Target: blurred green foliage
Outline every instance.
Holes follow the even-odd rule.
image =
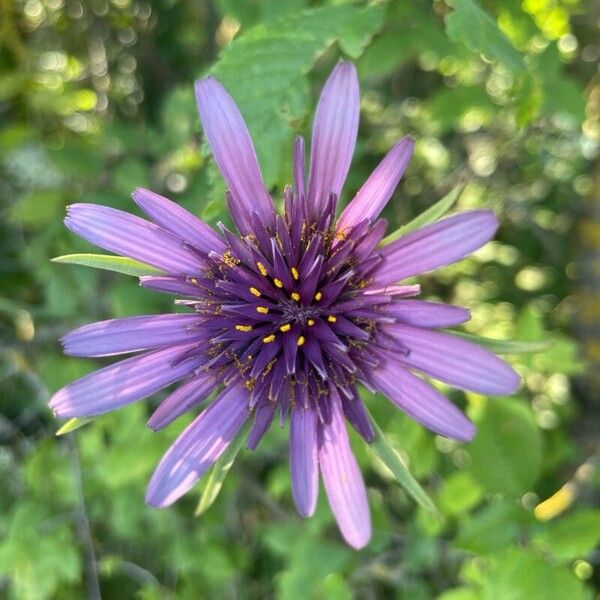
[[[600,138],[599,7],[593,0],[478,0],[351,2],[340,0],[0,0],[0,487],[0,597],[20,599],[121,598],[251,598],[562,599],[592,598],[600,579],[600,528],[598,456],[600,333],[600,228],[598,152]],[[188,418],[157,434],[144,427],[151,402],[136,404],[56,439],[58,426],[46,405],[50,392],[101,364],[62,356],[56,339],[69,328],[97,319],[172,310],[169,298],[141,289],[126,275],[49,262],[50,257],[94,250],[63,229],[64,206],[75,201],[99,202],[132,211],[129,193],[140,185],[168,195],[208,221],[226,220],[222,183],[203,142],[193,97],[193,80],[210,71],[227,85],[248,120],[268,183],[278,194],[290,178],[291,142],[297,132],[308,134],[318,89],[340,55],[356,61],[362,84],[362,122],[353,167],[345,191],[346,201],[397,138],[410,132],[417,140],[415,158],[385,214],[394,228],[407,223],[461,182],[465,183],[456,208],[492,207],[503,222],[497,238],[471,258],[420,280],[425,296],[468,306],[474,314],[465,331],[492,338],[553,342],[545,351],[510,356],[525,382],[517,398],[490,398],[444,389],[479,425],[474,442],[465,446],[434,436],[393,409],[382,397],[367,398],[370,411],[440,510],[438,518],[417,505],[357,438],[352,440],[368,485],[374,525],[373,541],[363,552],[352,552],[340,539],[323,496],[314,519],[303,521],[295,514],[290,493],[285,429],[273,428],[256,453],[241,451],[211,509],[194,518],[200,490],[162,512],[144,505],[144,489],[152,469]]]

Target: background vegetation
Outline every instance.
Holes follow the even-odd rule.
[[[600,581],[598,440],[600,372],[600,172],[597,161],[600,136],[600,5],[592,0],[392,0],[376,3],[323,0],[0,0],[0,596],[22,600],[87,597],[157,599],[180,598],[384,598],[473,600],[592,598]],[[53,390],[97,367],[101,362],[63,357],[56,338],[74,326],[102,318],[172,310],[169,298],[139,288],[132,277],[48,262],[52,256],[93,250],[62,226],[65,205],[76,201],[99,202],[132,211],[131,190],[141,185],[169,196],[212,223],[226,219],[221,182],[204,145],[193,99],[193,80],[212,70],[227,84],[249,122],[268,184],[278,193],[289,180],[292,135],[308,131],[319,87],[339,56],[356,61],[362,82],[362,119],[358,146],[345,194],[346,201],[396,138],[410,132],[417,140],[416,155],[386,214],[394,227],[407,222],[461,181],[468,182],[457,207],[492,207],[503,222],[497,238],[471,258],[420,280],[426,297],[450,301],[473,309],[466,331],[490,337],[554,342],[544,353],[509,356],[525,380],[516,398],[487,398],[447,390],[479,425],[474,442],[463,446],[435,436],[396,412],[382,397],[369,399],[369,408],[441,510],[441,520],[421,511],[356,438],[352,439],[368,485],[374,523],[373,543],[358,554],[342,544],[323,496],[314,520],[302,521],[295,513],[290,495],[286,434],[275,427],[256,453],[241,452],[215,505],[200,518],[193,517],[198,491],[167,510],[149,509],[143,502],[145,484],[158,459],[185,424],[183,419],[156,435],[144,426],[152,401],[139,403],[59,438],[54,435],[59,425],[45,404]]]

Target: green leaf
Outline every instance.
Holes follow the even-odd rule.
[[[584,558],[591,553],[600,541],[600,509],[587,509],[576,512],[547,523],[545,530],[536,536],[534,540],[544,551],[549,552],[558,559],[568,561],[580,558]]]
[[[160,274],[163,272],[156,268],[139,261],[125,257],[108,255],[90,254],[73,254],[60,256],[50,260],[53,262],[67,264],[73,264],[111,271],[138,277],[143,276]]]
[[[483,347],[496,354],[522,354],[546,351],[553,346],[553,340],[533,341],[504,340],[482,337],[462,332],[452,331],[451,334]]]
[[[238,104],[251,132],[267,187],[288,180],[292,140],[299,122],[308,114],[312,99],[307,74],[321,54],[337,41],[355,59],[383,22],[383,5],[362,8],[353,6],[329,6],[297,12],[268,24],[260,23],[246,30],[223,50],[213,72],[233,96]]]
[[[477,435],[467,449],[471,459],[469,470],[474,479],[489,492],[498,492],[513,496],[517,496],[529,491],[539,475],[542,457],[542,444],[540,432],[535,422],[531,409],[522,401],[512,398],[488,399],[482,418],[477,424]]]
[[[496,23],[479,5],[475,0],[448,0],[448,4],[455,10],[446,17],[446,30],[449,38],[455,42],[463,42],[471,51],[485,55],[489,59],[500,62],[510,69],[515,72],[525,72],[525,67],[522,57],[509,40],[499,28]]]
[[[384,246],[415,230],[435,222],[439,219],[454,205],[463,189],[465,185],[461,184],[454,188],[445,196],[415,218],[405,225],[399,228],[382,240],[381,245]]]
[[[56,436],[61,436],[68,433],[73,431],[93,421],[93,417],[84,417],[82,418],[71,418],[56,431]]]
[[[387,440],[383,432],[374,420],[371,419],[375,432],[375,439],[367,446],[370,450],[389,470],[395,479],[418,504],[431,513],[439,516],[439,512],[431,499],[416,479],[412,475],[403,459],[397,451]]]
[[[195,511],[195,516],[200,516],[209,509],[216,499],[221,489],[226,476],[233,465],[236,457],[246,439],[250,425],[250,421],[248,420],[213,466],[204,486],[199,502]]]

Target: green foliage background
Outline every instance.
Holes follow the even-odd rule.
[[[600,171],[597,164],[600,135],[600,9],[594,0],[427,0],[368,2],[289,0],[0,0],[0,597],[28,600],[94,598],[196,598],[379,598],[473,600],[593,598],[600,578],[600,526],[598,458],[600,331]],[[56,338],[74,326],[103,318],[171,310],[170,299],[139,288],[130,276],[48,262],[52,256],[93,250],[62,226],[65,205],[76,201],[97,202],[132,211],[131,190],[143,185],[169,196],[208,221],[226,220],[221,182],[203,142],[193,98],[193,80],[212,70],[231,91],[249,122],[268,185],[279,192],[290,179],[291,142],[296,132],[310,132],[311,115],[321,84],[339,56],[356,61],[362,82],[362,119],[357,150],[345,192],[346,201],[397,138],[410,132],[417,140],[415,158],[385,214],[394,228],[406,223],[463,180],[466,184],[457,208],[492,207],[503,222],[496,240],[467,260],[421,279],[425,296],[468,306],[474,314],[465,331],[486,337],[553,342],[545,352],[508,356],[525,380],[516,398],[491,398],[445,390],[479,425],[474,442],[463,446],[435,436],[398,413],[381,397],[368,399],[369,409],[439,508],[439,519],[418,507],[357,438],[352,439],[368,485],[374,525],[372,544],[358,554],[343,545],[323,496],[314,519],[302,521],[293,510],[287,464],[286,432],[274,427],[256,453],[241,451],[215,504],[199,518],[193,516],[199,490],[161,512],[143,505],[144,488],[152,469],[187,419],[156,435],[144,426],[153,401],[139,403],[61,437],[46,403],[53,390],[99,366],[100,362],[62,357]]]

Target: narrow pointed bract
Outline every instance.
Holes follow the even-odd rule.
[[[520,381],[511,367],[486,350],[437,329],[465,323],[469,318],[468,309],[415,299],[420,285],[401,281],[461,259],[489,241],[498,226],[493,213],[483,210],[461,213],[409,233],[386,246],[380,246],[388,223],[378,217],[393,193],[410,159],[415,142],[407,136],[394,145],[336,221],[336,207],[348,172],[357,135],[360,95],[354,66],[341,61],[327,81],[315,114],[307,181],[303,139],[297,137],[293,152],[293,185],[284,188],[283,214],[278,214],[263,181],[249,132],[232,98],[218,81],[209,76],[196,84],[196,95],[206,137],[228,187],[227,200],[237,232],[220,225],[217,231],[166,198],[139,187],[132,196],[150,221],[108,207],[86,204],[70,206],[65,223],[74,232],[98,246],[154,266],[162,273],[139,278],[141,286],[174,296],[187,313],[131,317],[82,326],[62,338],[66,354],[93,357],[142,352],[87,375],[58,391],[49,403],[59,418],[90,417],[133,403],[178,382],[150,417],[147,426],[156,431],[204,402],[209,403],[179,437],[158,465],[147,490],[148,504],[165,507],[187,492],[224,452],[249,418],[252,422],[245,446],[255,449],[274,421],[290,424],[290,467],[294,502],[301,516],[313,515],[318,497],[319,473],[343,538],[356,549],[368,543],[371,530],[366,488],[349,443],[346,420],[369,444],[376,433],[358,392],[359,384],[384,394],[411,417],[438,434],[465,441],[474,435],[473,423],[417,372],[462,389],[493,395],[513,393]]]

